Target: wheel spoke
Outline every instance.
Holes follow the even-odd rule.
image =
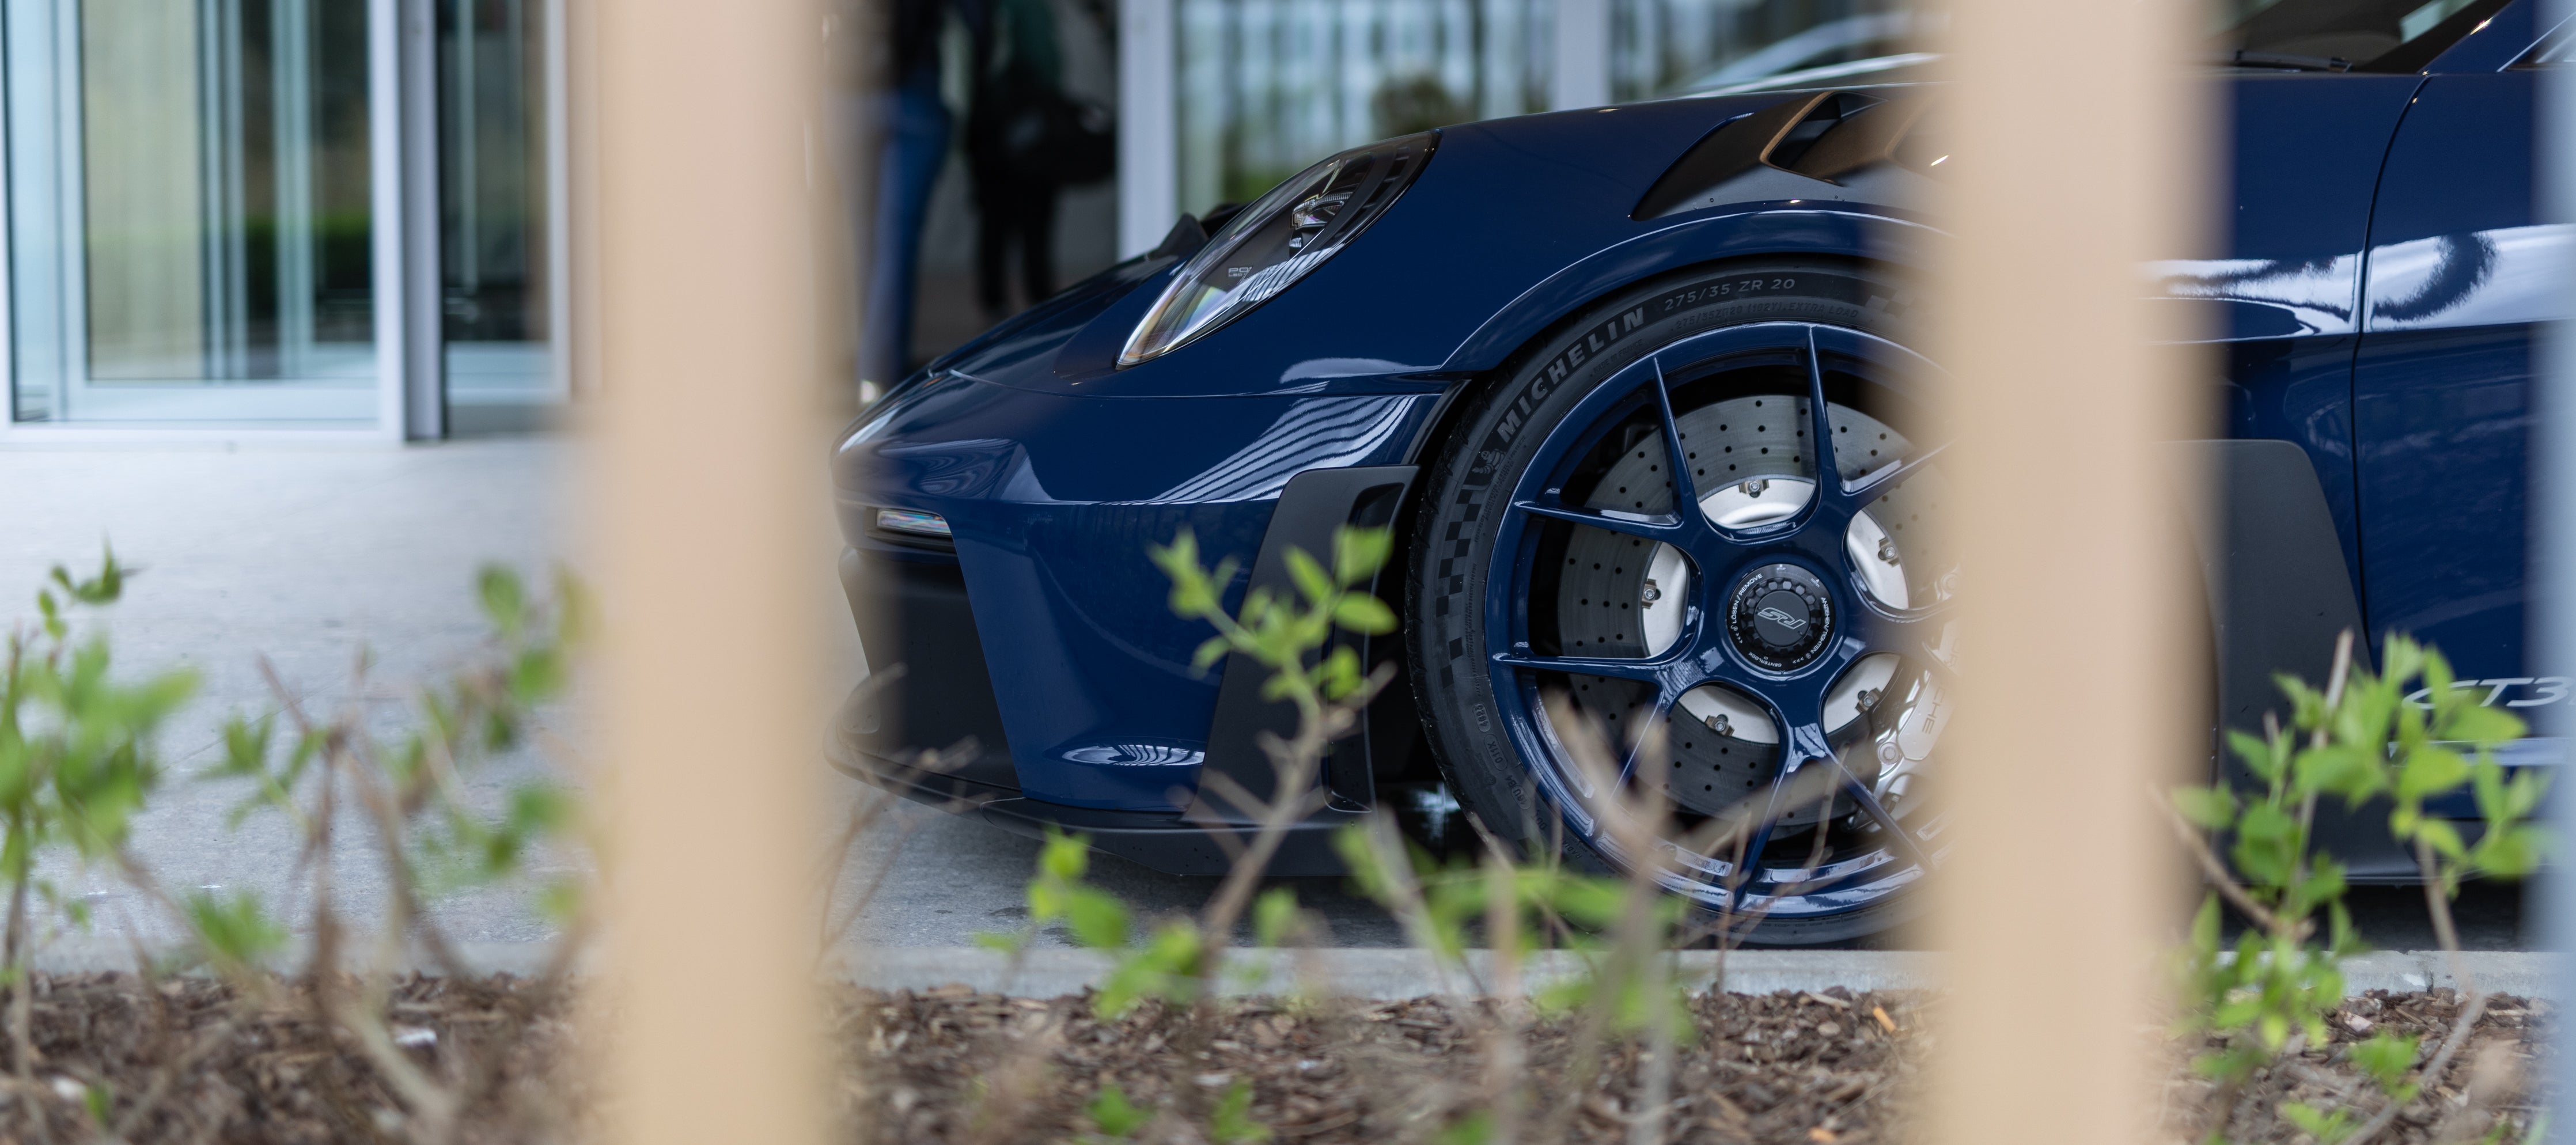
[[[1541,656],[1530,653],[1526,645],[1516,645],[1513,651],[1494,655],[1494,663],[1519,668],[1627,680],[1657,685],[1659,693],[1670,691],[1665,678],[1676,659],[1670,656],[1653,658],[1616,658]]]
[[[1654,371],[1653,390],[1673,493],[1675,515],[1686,522],[1696,516],[1699,498],[1691,471],[1691,460],[1684,446],[1660,359],[1649,359]]]
[[[1817,482],[1820,495],[1827,490],[1841,490],[1841,480],[1835,456],[1834,441],[1820,348],[1817,344],[1815,331],[1811,326],[1808,331],[1807,362],[1810,435],[1813,440]]]
[[[1689,531],[1685,519],[1669,515],[1648,516],[1610,513],[1536,500],[1523,500],[1512,502],[1512,509],[1534,516],[1578,524],[1609,531],[1678,545]]]
[[[1761,864],[1761,853],[1767,846],[1781,817],[1791,810],[1785,803],[1791,779],[1798,769],[1783,758],[1785,763],[1778,772],[1765,799],[1765,806],[1743,836],[1740,856],[1729,876],[1727,914],[1742,914],[1744,898]]]
[[[1852,798],[1860,810],[1896,841],[1895,848],[1902,857],[1927,873],[1935,869],[1930,854],[1922,848],[1908,829],[1876,799],[1874,794],[1836,755],[1831,763],[1841,775],[1843,792]]]
[[[1854,623],[1871,650],[1896,653],[1945,677],[1954,676],[1957,636],[1956,621],[1949,608],[1939,606],[1893,614],[1865,606],[1859,610]]]
[[[1678,702],[1695,688],[1720,683],[1761,707],[1779,733],[1778,763],[1760,791],[1737,784],[1741,800],[1692,781],[1694,817],[1661,840],[1703,858],[1689,874],[1695,894],[1750,924],[1775,909],[1800,918],[1842,915],[1929,870],[1932,848],[1917,838],[1848,766],[1822,729],[1829,688],[1861,656],[1898,652],[1925,685],[1948,688],[1957,637],[1945,606],[1896,610],[1838,589],[1855,516],[1943,455],[1944,448],[1848,439],[1837,428],[1831,399],[1824,347],[1834,346],[1836,371],[1857,370],[1877,384],[1872,363],[1905,355],[1859,333],[1782,321],[1709,332],[1660,349],[1583,399],[1548,436],[1502,506],[1515,547],[1495,557],[1495,584],[1512,575],[1518,595],[1488,600],[1488,670],[1496,684],[1517,695],[1532,691],[1529,672],[1626,682],[1608,691],[1635,702],[1604,754],[1588,750],[1581,778],[1560,768],[1539,777],[1558,798],[1579,799],[1606,779],[1632,795],[1660,785],[1657,774],[1668,758],[1700,766],[1699,755],[1659,755],[1683,715]],[[1722,530],[1698,507],[1702,478],[1677,418],[1672,373],[1694,378],[1708,363],[1734,370],[1726,356],[1756,352],[1771,370],[1804,350],[1804,388],[1768,389],[1760,435],[1780,427],[1777,398],[1806,401],[1800,451],[1813,459],[1816,491],[1798,511],[1758,525]],[[1542,521],[1579,526],[1679,550],[1693,569],[1681,632],[1656,629],[1651,656],[1541,654],[1532,646],[1599,653],[1626,644],[1595,645],[1584,631],[1533,632],[1528,581],[1558,543],[1610,547],[1612,538],[1541,527]],[[1748,580],[1768,560],[1788,563],[1825,580],[1808,591],[1811,617],[1841,629],[1773,654],[1739,640],[1784,640],[1783,619],[1763,613],[1770,628],[1731,636],[1722,615],[1734,585],[1775,586]],[[1661,444],[1671,506],[1650,513],[1653,459],[1637,421],[1650,412]],[[1621,442],[1611,484],[1593,454],[1605,434]],[[1542,729],[1515,731],[1523,750],[1562,756]],[[1731,442],[1712,420],[1697,447],[1715,453]],[[1879,468],[1846,484],[1837,448],[1854,450],[1853,469]],[[1627,590],[1584,582],[1586,598],[1609,598]],[[1815,590],[1837,598],[1829,619],[1811,604]],[[1793,451],[1765,436],[1772,462]],[[1927,819],[1909,799],[1901,808],[1918,825]],[[1766,865],[1764,851],[1776,842],[1782,862]],[[1589,774],[1614,764],[1616,776]]]
[[[1627,745],[1617,776],[1617,785],[1623,788],[1633,781],[1646,750],[1655,738],[1655,730],[1667,720],[1681,693],[1671,687],[1659,685],[1650,706],[1640,709],[1643,719],[1632,716],[1629,725],[1633,733],[1633,742]]]
[[[1780,764],[1758,820],[1752,824],[1744,841],[1743,859],[1731,876],[1729,913],[1740,912],[1743,900],[1760,867],[1760,855],[1777,829],[1780,818],[1795,811],[1799,800],[1795,780],[1818,756],[1830,757],[1821,729],[1813,719],[1788,720],[1786,712],[1773,702],[1771,715],[1783,730]]]
[[[1938,459],[1948,448],[1948,442],[1943,444],[1916,451],[1910,456],[1865,476],[1857,483],[1843,489],[1843,494],[1855,510],[1868,506]]]

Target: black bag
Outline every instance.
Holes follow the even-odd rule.
[[[969,116],[968,145],[969,159],[1002,177],[1061,186],[1080,186],[1103,182],[1116,174],[1115,120],[1107,109],[1070,97],[1025,68],[1012,67],[978,92]]]

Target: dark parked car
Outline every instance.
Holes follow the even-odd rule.
[[[1938,774],[1957,650],[1940,455],[1925,413],[1942,375],[1918,354],[1925,302],[1908,274],[1939,241],[1919,201],[1949,165],[1938,86],[1878,82],[1921,61],[1907,56],[1855,86],[1743,92],[1461,125],[1338,154],[1209,226],[1184,218],[1163,245],[1007,322],[898,386],[849,430],[832,463],[849,550],[843,559],[871,661],[909,666],[901,685],[844,710],[838,764],[1021,832],[1056,823],[1166,872],[1216,872],[1226,854],[1208,835],[1238,813],[1201,793],[1211,770],[1266,792],[1271,772],[1255,736],[1288,723],[1248,662],[1192,672],[1204,628],[1172,617],[1145,548],[1190,528],[1206,550],[1249,560],[1233,589],[1282,583],[1288,546],[1321,552],[1344,523],[1392,526],[1399,556],[1376,587],[1404,618],[1400,634],[1355,643],[1405,674],[1328,761],[1329,804],[1294,832],[1277,871],[1335,870],[1324,835],[1399,791],[1441,784],[1493,831],[1619,865],[1540,698],[1557,691],[1613,730],[1667,720],[1660,774],[1685,828],[1740,807],[1758,812],[1748,856],[1690,856],[1671,889],[1716,910],[1768,909],[1759,942],[1844,940],[1900,919],[1941,827],[1920,787]],[[2522,710],[2569,702],[2570,678],[2525,657],[2525,476],[2534,324],[2558,312],[2546,289],[2569,232],[2534,219],[2534,81],[2567,47],[2534,0],[2278,0],[2215,45],[2234,198],[2222,245],[2154,268],[2162,289],[2223,343],[2223,427],[2176,452],[2217,476],[2218,497],[2197,513],[2223,722],[2258,725],[2277,669],[2320,677],[2338,631],[2407,632],[2443,648],[2486,703]],[[2324,841],[2364,880],[2412,877],[2369,815],[2330,823]],[[1835,798],[1790,805],[1770,795],[1805,767],[1833,767]],[[912,753],[973,737],[980,750],[944,774],[907,773]]]

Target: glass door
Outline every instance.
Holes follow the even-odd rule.
[[[535,428],[551,423],[569,388],[551,340],[557,326],[559,237],[554,221],[560,184],[559,111],[550,80],[559,66],[550,53],[560,0],[435,0],[438,88],[442,359],[448,430],[459,433]]]
[[[6,27],[12,421],[23,423],[389,427],[399,408],[391,282],[390,148],[381,136],[391,124],[390,0],[0,0]]]

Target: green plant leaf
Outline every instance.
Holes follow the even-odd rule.
[[[2464,847],[2455,827],[2448,820],[2428,816],[2418,819],[2412,835],[2426,842],[2438,854],[2446,859],[2459,860],[2465,856]]]
[[[1055,879],[1068,881],[1079,879],[1086,873],[1089,850],[1086,836],[1064,834],[1050,825],[1043,845],[1038,866],[1042,873]]]
[[[2237,839],[2229,854],[2236,867],[2247,879],[2266,886],[2279,886],[2287,883],[2295,871],[2297,822],[2287,811],[2273,803],[2263,802],[2249,805],[2237,820]]]
[[[2412,1070],[2421,1046],[2420,1036],[2395,1034],[2386,1030],[2381,1030],[2368,1039],[2353,1044],[2349,1050],[2350,1060],[2385,1092],[2394,1094]]]
[[[1339,700],[1356,691],[1363,681],[1359,668],[1359,658],[1356,650],[1347,646],[1335,648],[1318,668],[1316,675],[1322,692],[1327,699]]]
[[[1211,1114],[1209,1138],[1214,1145],[1253,1145],[1270,1139],[1273,1130],[1250,1117],[1252,1090],[1249,1081],[1238,1079],[1228,1089]]]
[[[526,598],[523,584],[515,571],[505,566],[494,564],[480,568],[477,577],[477,597],[487,619],[505,638],[515,639],[522,631],[526,615]]]
[[[2326,710],[2323,692],[2313,689],[2297,677],[2284,673],[2274,675],[2275,684],[2292,703],[2291,726],[2303,730],[2314,730],[2324,725]]]
[[[1392,548],[1392,531],[1386,528],[1369,528],[1345,526],[1336,530],[1334,541],[1335,580],[1344,587],[1358,586],[1374,577],[1386,563]]]
[[[2215,891],[2204,895],[2203,903],[2194,916],[2190,932],[2190,945],[2195,949],[2214,954],[2217,949],[2222,915],[2219,896]]]
[[[557,697],[566,684],[569,674],[564,658],[557,649],[548,647],[528,649],[522,652],[512,666],[507,685],[514,701],[525,706],[539,704]]]
[[[1301,548],[1290,546],[1285,553],[1287,568],[1292,582],[1310,604],[1321,605],[1331,600],[1337,591],[1335,582],[1316,559]]]
[[[1296,895],[1293,887],[1279,886],[1263,892],[1255,901],[1252,911],[1256,944],[1265,948],[1277,948],[1296,926],[1298,911]]]
[[[192,893],[186,901],[186,913],[202,950],[219,963],[238,968],[253,967],[283,947],[287,937],[284,928],[270,920],[256,896],[246,891],[221,896],[204,890]]]
[[[2359,1125],[2349,1110],[2338,1107],[2330,1113],[2322,1112],[2299,1102],[2283,1102],[2279,1108],[2282,1117],[2313,1137],[2323,1145],[2340,1145]]]
[[[2548,850],[2552,836],[2545,827],[2518,823],[2501,829],[2490,828],[2471,853],[2472,861],[2482,874],[2505,878],[2521,878],[2535,872]]]
[[[2470,780],[2471,770],[2469,762],[2457,752],[2443,747],[2427,745],[2410,752],[2400,766],[2396,792],[2399,799],[2416,801],[2453,790]]]
[[[1333,613],[1335,622],[1344,629],[1368,635],[1377,635],[1395,631],[1397,620],[1392,610],[1383,602],[1371,595],[1354,592],[1341,596],[1335,603]]]
[[[265,775],[275,727],[274,716],[264,716],[256,721],[249,721],[237,715],[227,719],[221,729],[226,753],[214,773],[229,777],[255,777]]]
[[[1232,650],[1232,643],[1223,635],[1207,638],[1194,652],[1191,669],[1195,675],[1203,675]]]
[[[1485,1145],[1492,1140],[1493,1130],[1491,1112],[1477,1108],[1444,1129],[1433,1138],[1434,1145]]]
[[[2285,737],[2268,740],[2240,730],[2229,730],[2228,740],[2232,748],[2254,774],[2269,784],[2280,778],[2286,765],[2287,743]],[[2284,678],[2288,684],[2296,681]]]
[[[2489,746],[2522,738],[2526,729],[2521,719],[2499,708],[2465,704],[2437,726],[2436,732],[2441,738]]]
[[[2437,673],[2444,679],[2450,678],[2452,673],[2446,661],[2438,665],[2430,663],[2422,645],[2407,636],[2392,633],[2384,640],[2380,666],[2381,679],[2393,682],[2406,680],[2421,673]]]
[[[1151,1114],[1133,1105],[1119,1087],[1110,1085],[1103,1087],[1085,1107],[1085,1113],[1099,1132],[1112,1138],[1129,1139],[1151,1120]]]
[[[2298,752],[2293,764],[2293,773],[2298,784],[2305,788],[2344,797],[2348,804],[2357,806],[2385,788],[2388,780],[2375,752],[2344,744],[2331,744]]]
[[[1065,904],[1066,921],[1077,942],[1090,949],[1121,949],[1127,945],[1129,920],[1127,908],[1113,895],[1088,887],[1072,888]]]
[[[2501,817],[2518,819],[2534,814],[2540,806],[2549,784],[2549,777],[2534,769],[2525,768],[2514,773],[2506,787],[2506,799]]]
[[[2297,889],[2290,897],[2288,908],[2293,915],[2304,917],[2325,903],[2340,899],[2347,889],[2345,866],[2321,855],[2312,857],[2309,875],[2297,885]]]
[[[2188,820],[2204,829],[2222,830],[2233,824],[2237,805],[2233,791],[2223,786],[2208,787],[2178,786],[2171,791],[2171,799],[2176,810]]]

